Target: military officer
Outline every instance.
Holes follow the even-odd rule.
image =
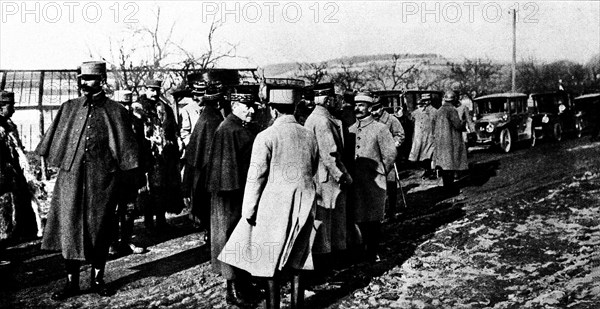
[[[355,96],[355,113],[357,120],[349,129],[350,134],[355,137],[354,162],[354,175],[353,206],[354,220],[359,226],[363,239],[368,260],[376,262],[380,260],[378,253],[378,246],[380,239],[380,226],[384,217],[386,193],[386,181],[388,173],[392,170],[397,153],[393,137],[386,125],[376,121],[371,115],[372,107],[374,100],[370,92],[361,92]]]
[[[52,299],[63,300],[79,293],[79,261],[91,261],[91,289],[100,295],[105,296],[112,294],[103,279],[105,264],[108,254],[117,198],[117,171],[127,171],[138,167],[138,153],[135,139],[126,109],[119,104],[107,98],[103,89],[106,78],[106,62],[86,62],[81,65],[81,89],[83,96],[63,103],[37,148],[36,153],[47,158],[49,165],[59,167],[58,175],[42,241],[41,249],[61,251],[65,262],[67,281],[63,289],[52,294]]]
[[[347,227],[346,216],[346,197],[348,186],[352,183],[352,179],[343,161],[344,139],[342,121],[335,118],[332,114],[336,107],[334,88],[332,83],[314,85],[314,96],[315,108],[306,120],[304,126],[315,134],[319,148],[319,162],[317,174],[315,178],[317,186],[317,201],[316,222],[320,224],[313,249],[314,254],[329,254],[335,251],[346,250],[346,234]]]
[[[386,126],[392,135],[394,140],[394,144],[397,150],[403,143],[405,139],[405,135],[404,130],[399,120],[395,117],[391,116],[388,112],[384,110],[381,100],[376,100],[372,107],[372,115],[374,119],[386,125]],[[394,217],[397,212],[397,177],[395,165],[387,176],[387,204],[388,208],[387,213],[387,217]]]
[[[254,276],[267,279],[268,291],[267,308],[279,308],[280,301],[279,280],[281,270],[285,268],[293,269],[291,308],[301,308],[304,294],[301,286],[299,269],[312,269],[310,236],[313,229],[313,216],[316,199],[316,192],[313,178],[317,169],[318,159],[318,148],[316,139],[313,133],[299,124],[294,116],[295,103],[299,101],[299,95],[295,89],[271,89],[269,96],[271,115],[274,120],[273,125],[258,134],[252,148],[251,162],[246,183],[240,220],[220,254],[218,260],[247,271]]]

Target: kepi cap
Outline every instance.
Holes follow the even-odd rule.
[[[302,89],[296,88],[276,88],[269,90],[269,104],[293,105],[295,105],[301,98],[302,92],[301,94]]]
[[[423,95],[422,93],[420,100],[419,98],[418,104],[425,104],[426,101],[431,101],[432,98],[430,93],[424,93]]]
[[[371,93],[369,92],[358,92],[354,98],[354,102],[356,103],[361,102],[372,104],[375,102],[373,97]]]
[[[314,85],[313,91],[315,97],[320,96],[334,96],[335,94],[334,84],[332,83],[321,83],[323,84],[318,84]]]
[[[162,80],[152,79],[147,79],[145,83],[145,87],[150,88],[161,88],[162,86]]]
[[[80,67],[80,74],[76,75],[80,78],[89,77],[98,77],[105,78],[107,73],[106,72],[106,63],[101,61],[89,61],[87,62],[83,62],[81,66]]]
[[[13,92],[5,91],[1,91],[0,94],[0,105],[13,104],[15,103],[14,98],[14,94]]]
[[[187,75],[187,80],[189,88],[191,88],[192,92],[192,94],[199,95],[203,95],[206,93],[208,86],[207,82],[204,80],[203,75],[202,73],[192,73]]]

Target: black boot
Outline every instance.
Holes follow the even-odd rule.
[[[51,299],[57,301],[62,301],[66,299],[80,294],[79,279],[79,271],[67,274],[67,279],[63,289],[55,292],[51,295]]]
[[[111,291],[103,280],[104,270],[103,268],[100,269],[92,267],[91,270],[91,275],[90,288],[91,292],[97,293],[98,295],[103,296],[109,296],[113,294],[114,294],[112,290]]]
[[[229,305],[233,305],[240,306],[245,304],[245,302],[241,294],[241,292],[238,286],[235,282],[234,280],[227,280],[226,293],[226,301]]]
[[[300,280],[300,274],[294,274],[292,279],[291,286],[291,309],[300,309],[304,307],[304,289]]]
[[[266,299],[266,304],[265,308],[268,309],[279,309],[280,307],[280,292],[278,282],[273,278],[267,280],[267,292],[268,296]]]

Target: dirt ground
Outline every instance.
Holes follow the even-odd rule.
[[[357,252],[349,251],[335,258],[332,271],[307,274],[307,308],[600,308],[600,255],[600,143],[592,143],[585,139],[565,140],[561,144],[543,143],[532,149],[523,148],[509,154],[502,154],[490,149],[475,149],[470,152],[470,174],[461,181],[462,193],[457,196],[445,196],[439,188],[440,181],[421,180],[419,170],[407,169],[402,172],[402,187],[406,202],[398,195],[403,212],[398,218],[385,222],[381,254],[382,262],[374,264],[361,261]],[[209,250],[202,241],[203,235],[196,230],[185,215],[169,218],[172,230],[160,235],[146,233],[138,221],[136,228],[136,241],[148,246],[149,252],[142,255],[129,255],[112,259],[107,266],[107,280],[117,293],[105,298],[86,293],[61,303],[49,299],[50,294],[64,282],[59,254],[39,251],[39,239],[11,246],[5,253],[12,265],[1,268],[0,308],[227,308],[224,298],[224,280],[210,271]],[[89,266],[85,266],[81,275],[82,289],[88,288]],[[289,306],[289,294],[284,286],[282,301],[284,307]]]

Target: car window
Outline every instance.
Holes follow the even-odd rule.
[[[509,99],[510,107],[510,112],[511,114],[515,114],[517,111],[517,101],[516,103],[515,99]]]
[[[479,115],[494,113],[499,113],[504,112],[508,110],[508,102],[506,98],[491,98],[487,99],[481,99],[476,101],[475,104],[477,111]]]

